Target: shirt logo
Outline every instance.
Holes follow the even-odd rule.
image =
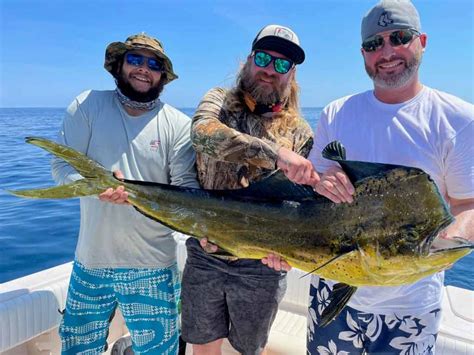
[[[155,139],[150,141],[150,150],[154,152],[158,150],[159,147],[161,142],[160,141],[159,139]]]
[[[378,25],[382,27],[387,27],[388,25],[393,23],[393,19],[390,18],[389,13],[385,11],[385,12],[382,13],[378,21]]]

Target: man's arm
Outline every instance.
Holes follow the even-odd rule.
[[[169,148],[169,160],[170,182],[171,185],[199,188],[199,184],[197,180],[195,164],[195,153],[190,138],[191,120],[187,117],[183,115],[179,116],[174,119],[175,123],[173,141],[173,146]]]
[[[59,133],[56,141],[61,144],[66,145],[84,154],[87,154],[91,132],[90,124],[79,103],[79,99],[75,98],[73,102],[68,107]],[[70,183],[83,178],[73,167],[63,160],[57,157],[53,157],[51,164],[53,178],[57,184],[61,185]],[[86,93],[80,94],[85,96]]]
[[[276,163],[278,146],[253,136],[241,132],[228,126],[219,119],[226,96],[226,90],[219,88],[215,88],[206,93],[199,105],[193,117],[191,133],[192,142],[196,152],[204,153],[217,159],[224,161],[240,163],[244,162],[252,165],[274,170]]]
[[[280,168],[291,181],[298,183],[314,184],[319,181],[319,177],[308,160],[289,149],[281,146],[279,144],[243,133],[224,124],[219,119],[226,95],[226,90],[217,88],[209,91],[201,101],[193,117],[191,133],[192,142],[196,152],[203,153],[223,161],[248,164],[267,169],[273,169]]]

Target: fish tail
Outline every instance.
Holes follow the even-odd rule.
[[[38,198],[52,198],[57,199],[88,196],[99,194],[104,190],[103,186],[111,186],[117,183],[111,172],[108,171],[99,164],[89,158],[85,155],[67,146],[59,144],[50,140],[38,137],[26,137],[26,142],[37,146],[45,150],[70,164],[84,179],[78,180],[72,183],[65,185],[42,189],[20,190],[8,190],[8,192],[19,197]]]
[[[81,197],[99,194],[104,190],[92,185],[90,179],[81,179],[70,184],[41,189],[17,190],[7,190],[7,192],[19,197],[31,198],[46,199],[63,199],[75,197]]]
[[[30,144],[37,146],[62,159],[68,163],[77,170],[78,173],[85,178],[97,178],[107,176],[111,176],[112,174],[99,164],[88,157],[72,148],[41,137],[26,137],[25,141]]]

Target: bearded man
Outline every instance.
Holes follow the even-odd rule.
[[[279,167],[291,181],[315,185],[320,179],[308,160],[303,157],[308,154],[313,142],[311,129],[300,114],[298,104],[298,86],[295,78],[296,66],[304,61],[305,54],[295,33],[287,27],[270,25],[263,28],[257,35],[252,44],[251,52],[239,74],[236,86],[229,90],[215,87],[206,94],[199,105],[193,118],[192,129],[192,141],[197,154],[198,180],[204,189],[236,189],[246,187]],[[220,354],[223,339],[227,338],[235,349],[244,354],[260,354],[266,344],[269,331],[286,288],[286,273],[291,267],[277,256],[271,254],[262,260],[219,258],[206,253],[217,249],[205,240],[200,241],[190,238],[186,242],[188,255],[182,282],[182,338],[193,345],[194,354]]]
[[[119,306],[131,335],[133,351],[137,354],[177,354],[179,333],[178,324],[178,302],[180,287],[176,262],[176,245],[170,229],[143,216],[127,203],[127,190],[107,188],[99,197],[81,197],[81,225],[64,315],[59,329],[63,354],[100,353],[106,351],[109,322],[117,306]],[[85,154],[122,178],[193,187],[197,187],[195,168],[195,154],[189,138],[191,120],[181,112],[159,100],[159,96],[165,85],[177,78],[160,42],[144,34],[130,36],[125,42],[114,42],[107,47],[104,67],[116,79],[117,89],[108,91],[87,91],[79,95],[68,108],[59,136],[58,141]],[[64,184],[82,178],[74,169],[56,158],[52,163],[53,175],[57,183]]]

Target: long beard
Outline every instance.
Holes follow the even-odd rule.
[[[374,84],[378,87],[386,89],[394,89],[403,87],[409,83],[413,78],[416,74],[421,63],[422,56],[421,52],[416,53],[410,61],[406,62],[404,70],[402,72],[393,74],[385,75],[387,74],[382,75],[377,69],[373,70],[366,65],[365,66],[366,71],[369,76],[374,82]],[[379,62],[375,64],[376,68],[381,62]],[[393,58],[396,59],[400,59],[404,60],[404,58]]]
[[[134,89],[127,78],[126,79],[122,73],[116,77],[116,82],[117,86],[124,95],[133,101],[140,102],[149,102],[154,100],[158,98],[164,87],[164,83],[163,85],[161,79],[159,83],[152,87],[146,92],[140,92]]]
[[[241,70],[241,71],[237,80],[237,86],[242,90],[248,92],[259,104],[271,104],[283,101],[290,95],[291,87],[290,82],[284,83],[279,83],[279,81],[273,77],[270,77],[271,81],[271,87],[262,85],[257,81],[261,77],[266,77],[268,80],[268,75],[262,73],[258,73],[253,77],[250,71],[250,63],[248,60]]]

